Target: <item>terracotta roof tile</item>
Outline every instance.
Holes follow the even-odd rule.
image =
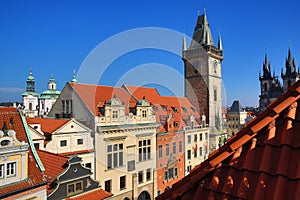
[[[0,197],[1,196],[6,194],[7,195],[12,192],[32,187],[36,185],[42,184],[46,182],[34,156],[33,155],[32,150],[29,145],[28,151],[29,149],[28,156],[28,180],[26,181],[20,182],[3,187],[1,187],[0,193]],[[14,108],[5,108],[1,107],[0,110],[0,127],[2,128],[5,121],[8,130],[14,130],[16,133],[16,137],[19,141],[23,141],[27,143],[29,142],[20,113]]]
[[[102,114],[98,112],[98,106],[104,105],[105,101],[107,104],[111,98],[116,97],[120,99],[120,101],[126,105],[133,104],[135,105],[137,101],[133,99],[125,90],[125,89],[118,87],[105,86],[101,86],[85,84],[73,83],[69,83],[74,90],[80,97],[84,103],[94,115],[98,115]],[[129,110],[127,106],[125,108],[125,110],[127,114]],[[95,94],[93,95],[91,97],[91,94]]]
[[[101,200],[109,197],[113,195],[112,194],[102,189],[97,189],[92,191],[86,192],[85,193],[72,197],[66,198],[66,200]]]
[[[170,190],[157,197],[158,200],[179,199],[299,199],[300,195],[300,139],[299,135],[300,121],[300,80],[289,89],[289,91],[268,106],[267,110],[250,122],[248,126],[242,130],[236,135],[228,140],[226,144],[209,156],[209,158],[192,170],[190,174],[172,186]]]
[[[47,180],[51,180],[57,177],[64,169],[64,165],[67,163],[68,157],[56,154],[41,150],[37,150],[37,152],[44,166],[45,170],[44,174],[47,179]]]
[[[65,124],[71,120],[69,119],[62,119],[44,118],[28,118],[27,116],[26,120],[28,124],[40,124],[42,132],[47,133],[52,133],[61,127]]]

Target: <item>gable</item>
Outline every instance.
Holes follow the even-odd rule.
[[[32,139],[35,140],[44,140],[45,138],[45,136],[43,134],[36,130],[32,127],[29,125],[28,128],[29,128],[29,132],[31,136]]]
[[[73,119],[71,120],[67,123],[58,129],[54,134],[72,133],[90,133],[91,131],[91,129],[90,129],[79,122],[77,120]]]

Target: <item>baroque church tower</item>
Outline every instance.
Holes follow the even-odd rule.
[[[212,127],[214,127],[219,131],[222,127],[222,84],[221,65],[223,58],[223,51],[221,38],[219,34],[218,46],[215,45],[207,18],[206,13],[199,15],[196,24],[192,40],[190,46],[187,48],[186,39],[184,36],[182,51],[182,58],[184,62],[185,88],[185,95],[197,109],[200,114],[205,114],[207,123]]]

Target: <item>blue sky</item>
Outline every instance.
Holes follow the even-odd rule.
[[[159,27],[186,33],[191,38],[197,17],[197,9],[202,13],[205,6],[215,42],[220,29],[222,37],[225,58],[222,65],[223,69],[223,81],[226,93],[224,97],[226,105],[230,105],[234,99],[239,99],[243,105],[258,105],[259,86],[258,75],[263,63],[265,50],[269,56],[272,70],[276,70],[278,76],[286,58],[289,44],[298,67],[300,63],[300,17],[298,13],[299,4],[296,0],[276,1],[261,1],[257,0],[249,1],[212,1],[156,0],[82,1],[17,1],[1,0],[0,5],[0,63],[2,75],[0,81],[0,101],[22,101],[21,94],[25,89],[27,76],[31,65],[36,82],[36,90],[40,93],[46,89],[48,81],[53,73],[58,85],[58,89],[62,89],[66,82],[72,79],[73,69],[80,70],[83,62],[90,52],[102,42],[115,35],[128,30],[145,27]],[[156,49],[144,49],[131,52],[121,56],[112,63],[100,80],[100,84],[115,85],[125,73],[138,66],[147,66],[151,63],[155,63],[153,69],[160,65],[167,66],[182,74],[183,70],[183,63],[180,57],[169,52]],[[183,95],[183,92],[175,92],[166,87],[157,84],[162,94],[169,95],[173,93]],[[174,80],[161,72],[157,72],[158,75],[165,76],[169,83],[183,85],[182,80]],[[140,72],[136,79],[148,78],[149,74]],[[180,51],[182,41],[173,41]],[[132,78],[129,84],[134,84],[136,80]],[[99,60],[103,59],[99,54]]]

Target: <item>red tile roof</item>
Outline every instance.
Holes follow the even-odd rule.
[[[192,170],[190,174],[177,183],[173,185],[171,189],[162,194],[156,198],[157,200],[180,199],[300,199],[300,137],[298,136],[300,127],[300,81],[297,81],[285,94],[269,105],[265,112],[258,116],[249,123],[247,127],[242,130],[236,135],[229,139],[225,145],[211,154],[208,159]]]
[[[28,151],[29,149],[28,156],[28,180],[14,184],[13,183],[7,186],[1,187],[0,192],[0,196],[11,193],[16,191],[21,190],[42,184],[46,184],[46,181],[43,176],[42,172],[38,166],[37,162],[34,156],[33,155],[32,150],[29,146]],[[29,140],[26,134],[23,122],[20,113],[14,108],[5,108],[1,107],[0,110],[0,127],[2,128],[5,121],[8,130],[14,130],[16,133],[16,137],[19,141],[23,141],[29,144]],[[13,123],[10,123],[12,118]]]
[[[65,199],[68,200],[101,200],[109,197],[113,195],[112,194],[102,189],[95,189],[95,190],[83,193],[84,194],[79,194],[79,195],[67,198]]]
[[[54,132],[65,124],[71,120],[69,119],[62,119],[44,118],[28,118],[27,116],[26,120],[28,124],[40,124],[42,132],[47,133],[52,133]]]
[[[123,87],[133,96],[137,99],[142,99],[144,98],[150,102],[156,108],[152,109],[156,116],[157,122],[160,122],[160,130],[157,132],[167,132],[165,125],[166,125],[166,120],[170,112],[174,119],[174,121],[178,122],[178,127],[175,127],[174,130],[180,130],[184,127],[190,125],[186,123],[189,122],[189,118],[192,114],[196,119],[195,123],[200,122],[200,115],[194,110],[194,107],[187,98],[183,97],[167,96],[160,96],[160,95],[155,88],[149,88],[133,86],[124,85]],[[177,111],[174,110],[177,109]]]
[[[37,150],[37,152],[44,166],[45,170],[44,175],[45,173],[45,178],[47,178],[47,180],[52,180],[58,176],[64,169],[64,165],[67,163],[68,157],[56,154],[41,150]]]
[[[125,104],[123,105],[130,105],[134,104],[134,106],[136,102],[123,88],[117,87],[105,86],[101,86],[85,84],[73,83],[69,83],[74,90],[84,103],[94,115],[99,115],[102,113],[98,112],[98,106],[109,102],[112,98],[116,97],[120,99],[121,103]],[[125,107],[125,111],[127,114],[129,110],[128,106]]]

